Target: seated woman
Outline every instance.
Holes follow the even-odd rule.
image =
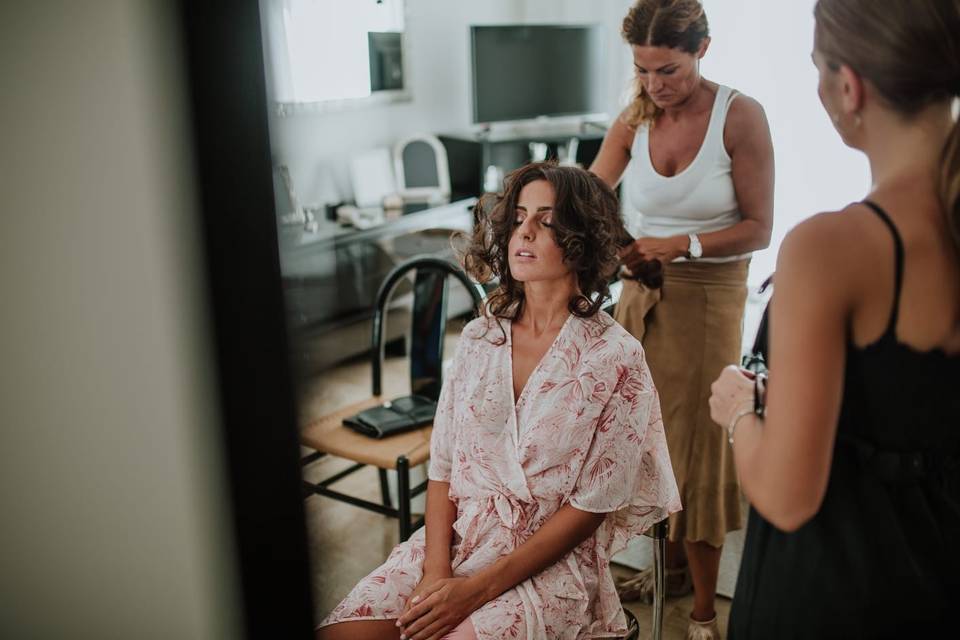
[[[632,537],[681,508],[665,440],[658,399],[640,343],[600,309],[618,263],[617,242],[625,234],[615,195],[598,177],[579,168],[534,163],[511,173],[491,207],[483,206],[465,260],[466,269],[480,281],[496,275],[500,282],[483,316],[466,325],[440,396],[432,439],[425,528],[395,548],[385,563],[361,581],[319,626],[320,639],[561,638],[616,637],[627,629],[609,567],[610,559]]]

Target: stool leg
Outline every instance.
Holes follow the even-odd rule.
[[[666,534],[661,522],[655,526],[654,547],[654,577],[655,583],[654,588],[652,640],[661,640],[662,632],[665,591]]]
[[[411,502],[409,472],[409,461],[404,455],[397,458],[398,492],[398,510],[400,542],[406,541],[411,534]]]
[[[383,506],[387,507],[391,507],[391,501],[387,473],[386,469],[378,468],[379,473],[382,502]]]

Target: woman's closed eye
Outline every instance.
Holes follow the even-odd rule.
[[[551,228],[553,227],[552,216],[546,215],[536,219],[539,225],[544,227]],[[515,217],[513,222],[514,226],[521,226],[526,219],[526,214],[519,214],[515,216]]]

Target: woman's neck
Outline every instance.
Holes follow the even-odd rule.
[[[556,330],[564,324],[569,314],[569,300],[577,294],[578,290],[572,279],[557,281],[543,281],[524,283],[524,309],[517,322],[520,326],[531,330],[536,337],[552,330]]]
[[[700,76],[697,82],[694,89],[684,101],[672,107],[664,109],[662,116],[674,122],[683,118],[692,113],[699,113],[705,109],[712,109],[713,92],[710,86],[711,82]]]
[[[908,186],[919,187],[935,186],[939,177],[942,149],[954,123],[948,103],[947,105],[933,105],[918,115],[906,121],[896,114],[888,111],[877,113],[874,117],[874,131],[882,132],[865,143],[863,149],[869,160],[874,190],[889,188],[907,182]]]

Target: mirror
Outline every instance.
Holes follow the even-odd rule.
[[[261,10],[264,29],[268,79],[272,99],[279,115],[286,115],[301,110],[326,112],[352,109],[363,105],[410,100],[404,50],[405,0],[261,0]]]
[[[499,138],[475,121],[472,108],[475,66],[470,28],[497,25],[588,25],[604,19],[604,33],[617,34],[626,0],[591,2],[562,3],[530,0],[485,3],[441,0],[260,0],[270,97],[283,111],[274,108],[269,123],[277,200],[280,271],[286,307],[290,359],[297,388],[306,514],[317,623],[325,617],[363,577],[385,560],[399,540],[407,538],[423,514],[429,435],[415,430],[380,439],[368,437],[342,423],[362,423],[360,413],[415,393],[433,399],[444,361],[453,357],[460,331],[476,305],[463,283],[451,277],[444,292],[431,272],[406,274],[382,310],[384,358],[376,368],[371,359],[378,291],[393,269],[415,257],[455,261],[451,233],[473,229],[473,205],[493,164],[492,186],[530,157],[530,141],[543,156],[564,156],[587,165],[601,144],[603,128],[583,129],[580,115],[558,115],[547,123],[533,117],[553,110],[529,107],[527,121],[500,122]],[[622,91],[632,62],[628,51],[616,37],[606,36],[604,58],[624,64],[597,68],[584,112],[611,111]],[[493,69],[483,90],[489,100],[516,92],[500,90]],[[414,89],[416,99],[402,104],[383,104],[387,96],[402,96]],[[505,54],[491,58],[510,76]],[[376,391],[373,384],[375,368],[382,376]],[[580,155],[569,144],[576,136]],[[554,109],[565,114],[579,109]]]

